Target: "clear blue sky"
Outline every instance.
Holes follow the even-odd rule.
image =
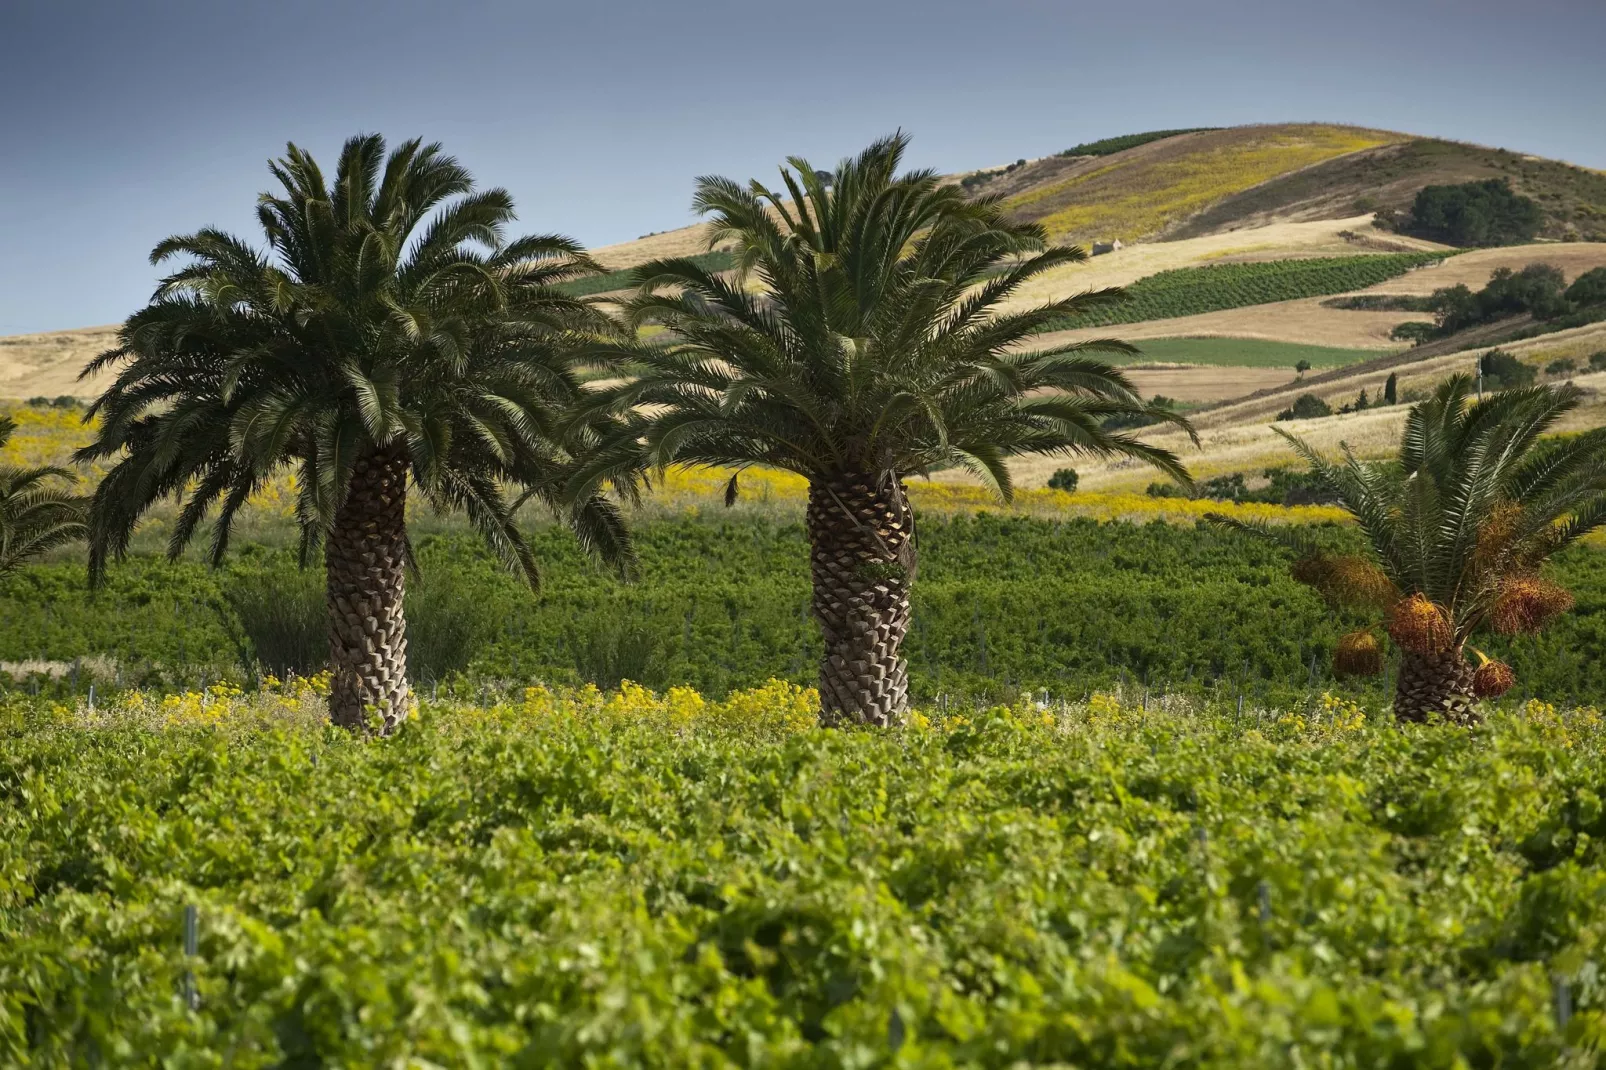
[[[782,155],[799,152],[825,164],[900,126],[914,134],[913,163],[952,171],[1046,154],[1090,138],[1163,127],[1313,120],[1355,123],[1480,142],[1606,168],[1606,5],[1597,0],[1272,2],[973,0],[816,0],[801,4],[704,0],[530,2],[377,0],[0,0],[0,335],[116,322],[144,302],[156,277],[145,256],[162,236],[220,224],[253,240],[253,197],[269,185],[264,163],[292,140],[327,158],[355,131],[439,139],[482,180],[512,190],[526,231],[561,231],[597,246],[685,224],[695,175],[770,176]]]

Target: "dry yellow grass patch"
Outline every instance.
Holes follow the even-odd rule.
[[[1606,242],[1549,242],[1468,251],[1358,292],[1410,295],[1427,295],[1440,288],[1463,284],[1476,291],[1486,285],[1493,271],[1502,266],[1518,270],[1532,263],[1548,263],[1560,268],[1569,281],[1588,270],[1606,265]],[[1424,318],[1424,314],[1414,314],[1414,318]]]
[[[0,397],[17,397],[70,395],[82,398],[95,397],[112,382],[114,375],[103,373],[81,383],[76,377],[88,362],[116,345],[116,325],[74,330],[23,335],[0,338]]]
[[[707,252],[708,223],[698,223],[692,225],[630,241],[597,248],[591,251],[594,258],[608,270],[622,270],[656,259],[689,256]]]

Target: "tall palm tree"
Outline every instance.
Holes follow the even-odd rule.
[[[1543,444],[1540,437],[1578,404],[1583,392],[1571,385],[1507,390],[1475,403],[1473,378],[1457,375],[1409,412],[1397,461],[1365,463],[1347,452],[1342,463],[1329,462],[1303,441],[1278,429],[1307,462],[1321,486],[1355,517],[1372,550],[1368,556],[1325,554],[1303,531],[1213,518],[1216,523],[1249,531],[1291,547],[1300,555],[1293,573],[1336,603],[1370,608],[1385,615],[1389,634],[1401,651],[1394,709],[1400,721],[1422,721],[1434,716],[1461,723],[1476,721],[1475,699],[1500,695],[1515,682],[1509,667],[1474,650],[1476,668],[1466,657],[1470,639],[1482,628],[1501,634],[1535,633],[1573,603],[1569,593],[1539,575],[1544,560],[1606,522],[1606,428]],[[1381,649],[1369,629],[1343,638],[1336,657],[1340,669],[1381,672]]]
[[[73,494],[62,484],[69,484],[77,478],[69,470],[52,466],[26,468],[0,464],[0,577],[16,570],[25,560],[84,537],[87,499]],[[5,448],[17,426],[11,417],[0,416],[0,451]]]
[[[581,493],[674,464],[735,467],[725,496],[736,499],[741,469],[758,464],[806,476],[814,609],[826,642],[820,680],[823,721],[887,725],[900,719],[907,707],[907,667],[901,655],[916,564],[913,517],[903,481],[942,466],[962,466],[1008,501],[1013,490],[1007,458],[1024,454],[1128,455],[1187,478],[1173,454],[1102,426],[1107,417],[1134,413],[1183,425],[1179,416],[1143,404],[1125,377],[1089,353],[1134,350],[1113,339],[1033,349],[1024,346],[1036,332],[1122,294],[1108,289],[1012,313],[998,307],[1043,271],[1087,259],[1079,248],[1048,248],[1041,227],[1008,221],[995,198],[971,201],[929,170],[897,175],[907,141],[901,134],[880,141],[826,173],[795,157],[782,169],[783,193],[714,176],[699,179],[694,207],[712,218],[709,248],[731,243],[739,255],[736,278],[723,277],[682,258],[648,263],[635,272],[641,290],[623,304],[630,323],[658,322],[668,328],[668,345],[613,345],[610,355],[635,363],[640,375],[596,394],[593,409],[627,422],[584,463],[574,486]]]
[[[504,189],[475,190],[471,175],[437,146],[410,139],[387,156],[382,138],[362,135],[345,143],[332,187],[311,156],[294,145],[269,168],[283,190],[260,196],[257,213],[269,249],[264,253],[217,229],[162,241],[151,261],[188,257],[120,331],[119,343],[84,372],[120,365],[120,375],[92,409],[103,417],[98,438],[78,453],[80,460],[117,459],[95,494],[89,527],[91,577],[98,582],[110,559],[124,554],[139,516],[163,497],[185,498],[168,549],[179,555],[218,502],[208,556],[222,560],[236,514],[263,485],[288,471],[296,477],[303,563],[323,543],[332,669],[331,718],[344,726],[362,726],[376,713],[387,732],[409,708],[403,609],[404,571],[410,557],[405,515],[410,481],[436,510],[463,510],[491,546],[535,583],[538,571],[503,488],[513,482],[556,505],[571,446],[594,429],[560,417],[579,395],[570,357],[575,343],[611,326],[603,315],[553,285],[598,270],[573,241],[553,235],[504,240],[514,207]],[[562,508],[583,543],[616,562],[628,561],[629,545],[615,508],[596,494]]]

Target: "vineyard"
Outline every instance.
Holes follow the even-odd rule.
[[[1340,686],[1329,676],[1332,645],[1354,622],[1332,616],[1312,590],[1290,580],[1285,556],[1237,535],[1167,525],[958,514],[921,520],[921,579],[915,590],[915,625],[906,644],[915,692],[922,700],[1013,697],[1025,689],[1075,697],[1109,686],[1292,703]],[[756,511],[729,518],[668,517],[641,525],[642,578],[624,585],[583,558],[563,531],[547,527],[534,537],[544,572],[542,590],[533,596],[467,533],[424,536],[417,542],[421,571],[408,596],[410,662],[423,688],[516,688],[532,682],[688,685],[714,695],[774,678],[812,685],[820,638],[808,611],[807,551],[801,524]],[[80,563],[38,565],[0,582],[0,652],[17,686],[82,695],[93,677],[101,687],[253,680],[257,671],[311,671],[324,659],[322,570],[297,571],[293,551],[251,547],[218,572],[141,556],[113,571],[106,590],[89,593]],[[1590,701],[1606,691],[1606,664],[1578,653],[1606,647],[1606,564],[1597,550],[1583,549],[1563,557],[1555,574],[1577,593],[1581,605],[1543,636],[1490,645],[1520,669],[1524,692],[1554,701]],[[1386,679],[1354,694],[1381,705]],[[1354,537],[1348,529],[1329,528],[1335,542]],[[1223,504],[1188,502],[1203,511]]]
[[[1355,705],[1330,697],[1308,714],[1145,704],[1102,694],[1085,703],[923,713],[898,733],[833,732],[812,727],[812,697],[780,684],[713,703],[693,693],[531,691],[491,707],[430,701],[398,737],[379,746],[321,726],[319,681],[245,696],[223,690],[89,708],[6,701],[0,724],[0,1060],[10,1065],[320,1065],[1098,1067],[1586,1067],[1606,1037],[1606,993],[1596,964],[1606,935],[1605,733],[1599,712],[1531,704],[1478,732],[1381,726]],[[193,954],[186,954],[185,915],[193,907]]]
[[[1103,326],[1184,316],[1260,304],[1350,292],[1383,282],[1442,259],[1445,254],[1436,253],[1394,253],[1213,265],[1175,269],[1151,275],[1127,287],[1129,301],[1097,308],[1055,326],[1061,328]]]
[[[1199,127],[1161,130],[1111,137],[1078,144],[1057,154],[1066,157],[1083,156],[1106,156],[1153,142],[1189,133],[1193,133],[1220,128]]]

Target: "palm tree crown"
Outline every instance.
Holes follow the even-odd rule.
[[[554,284],[597,270],[576,244],[558,235],[505,239],[515,212],[504,189],[475,190],[470,174],[436,145],[407,140],[387,156],[382,138],[363,135],[345,143],[332,187],[312,157],[293,145],[270,168],[282,191],[260,196],[257,212],[268,252],[213,228],[165,240],[152,253],[153,263],[181,255],[190,261],[163,279],[150,304],[126,320],[116,348],[98,358],[85,372],[120,365],[120,375],[94,406],[102,420],[98,437],[78,458],[117,460],[95,495],[89,531],[92,577],[125,551],[140,514],[163,497],[186,495],[168,549],[180,554],[215,505],[209,556],[215,564],[226,550],[233,520],[255,492],[287,470],[295,476],[303,555],[328,540],[332,640],[342,613],[378,641],[377,663],[352,672],[342,693],[341,649],[336,649],[336,717],[359,717],[352,704],[385,707],[393,718],[405,695],[400,569],[407,555],[403,508],[409,477],[435,509],[462,509],[494,548],[535,580],[536,566],[502,487],[516,481],[555,504],[567,461],[560,415],[578,396],[569,356],[575,342],[609,326],[589,304],[554,289]],[[564,510],[587,545],[619,561],[630,552],[617,513],[604,499],[590,494]],[[564,432],[581,440],[593,429],[584,422]],[[337,596],[339,569],[356,588]]]
[[[64,484],[69,484],[77,478],[69,470],[51,466],[28,468],[0,464],[0,576],[14,571],[26,560],[84,536],[87,500],[71,493]],[[0,451],[6,446],[17,426],[11,417],[0,416]]]
[[[1535,631],[1572,604],[1568,594],[1538,575],[1545,559],[1606,522],[1606,428],[1541,445],[1541,437],[1578,405],[1582,392],[1572,385],[1507,390],[1475,403],[1471,376],[1453,376],[1408,414],[1397,461],[1367,464],[1349,454],[1334,464],[1295,436],[1279,431],[1307,461],[1320,484],[1357,519],[1373,553],[1364,559],[1322,553],[1304,533],[1217,520],[1283,542],[1302,554],[1295,573],[1333,600],[1388,610],[1390,632],[1404,655],[1395,709],[1405,719],[1420,719],[1432,711],[1467,720],[1471,699],[1510,687],[1510,669],[1488,661],[1475,674],[1461,652],[1469,639],[1482,627],[1501,633]]]
[[[970,200],[931,171],[897,174],[908,139],[900,135],[879,141],[829,174],[796,157],[782,171],[784,193],[713,177],[700,179],[694,207],[711,218],[710,247],[734,245],[739,265],[731,278],[684,259],[659,260],[636,270],[641,291],[623,303],[628,321],[666,326],[669,344],[613,346],[609,355],[634,362],[640,374],[597,394],[593,409],[623,419],[626,425],[586,462],[575,485],[586,491],[606,480],[625,485],[636,472],[678,463],[735,467],[726,497],[737,495],[739,470],[756,463],[797,472],[811,480],[811,533],[816,549],[816,610],[827,634],[827,665],[821,680],[827,713],[883,722],[903,709],[902,664],[895,651],[906,617],[904,582],[869,619],[847,618],[881,595],[857,588],[897,567],[912,575],[913,545],[903,478],[954,465],[968,469],[1007,500],[1014,488],[1006,459],[1023,454],[1126,454],[1187,478],[1173,454],[1103,425],[1108,416],[1140,412],[1157,421],[1183,422],[1171,412],[1145,406],[1124,376],[1090,354],[1133,349],[1106,339],[1031,350],[1023,344],[1061,319],[1122,296],[1118,290],[1100,291],[1018,311],[1000,309],[1030,278],[1087,256],[1078,248],[1048,248],[1041,227],[1008,221],[996,199]],[[879,649],[833,648],[836,626],[878,636]],[[821,554],[839,557],[836,595],[822,594]],[[833,658],[847,665],[840,679],[828,679]]]
[[[643,290],[624,305],[633,323],[660,322],[672,332],[670,345],[631,347],[640,375],[598,396],[597,404],[636,413],[635,423],[587,467],[594,476],[647,464],[769,465],[812,477],[840,471],[915,474],[959,464],[1009,498],[1013,488],[1006,458],[1022,454],[1131,454],[1186,480],[1175,456],[1128,435],[1104,430],[1105,417],[1137,411],[1158,421],[1183,422],[1173,412],[1144,406],[1124,376],[1089,353],[1135,351],[1128,344],[1106,339],[1029,350],[1021,345],[1062,319],[1123,296],[1110,288],[1007,314],[997,310],[1029,280],[1053,268],[1087,259],[1080,247],[1048,248],[1040,226],[1007,221],[995,197],[971,201],[929,170],[896,175],[908,138],[882,139],[829,174],[796,157],[782,173],[787,195],[717,177],[700,178],[694,208],[712,217],[709,248],[732,243],[738,252],[738,278],[727,278],[684,259],[658,260],[636,269]],[[742,283],[756,276],[757,292]]]

